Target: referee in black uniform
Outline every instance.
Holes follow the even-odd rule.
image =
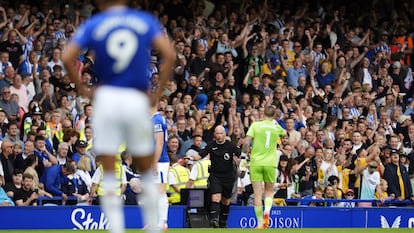
[[[211,165],[208,183],[211,195],[210,216],[210,226],[216,228],[220,227],[226,229],[233,187],[236,180],[237,166],[233,158],[235,156],[240,157],[241,151],[236,145],[226,139],[226,135],[224,127],[219,125],[215,128],[214,133],[215,141],[210,143],[200,152],[200,156],[203,157],[210,155]]]

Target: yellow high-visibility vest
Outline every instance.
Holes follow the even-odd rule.
[[[190,173],[189,169],[178,164],[174,164],[169,170],[171,172],[172,172],[176,180],[176,184],[179,189],[182,189],[186,187],[186,183],[188,182]],[[179,203],[180,201],[180,193],[175,191],[173,187],[172,189],[171,185],[169,188],[170,195],[171,193],[169,200],[172,203]]]
[[[125,173],[124,169],[122,165],[122,160],[120,159],[120,155],[117,155],[117,159],[115,163],[115,176],[117,180],[117,187],[116,194],[120,196],[122,195],[121,190],[122,175]],[[103,187],[103,179],[104,171],[102,165],[101,165],[97,168],[100,170],[101,174],[100,181],[98,185],[97,186],[97,190],[96,192],[98,196],[102,196],[104,194]]]
[[[54,137],[56,137],[59,143],[63,142],[63,139],[64,133],[62,129],[60,130],[55,132]]]
[[[209,173],[208,169],[211,164],[211,163],[210,159],[203,159],[199,161],[196,164],[198,171],[197,179],[194,182],[194,188],[207,188]]]

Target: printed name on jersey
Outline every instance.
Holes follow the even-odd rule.
[[[146,34],[149,29],[149,25],[142,20],[135,17],[127,16],[118,16],[120,17],[116,17],[108,18],[97,27],[93,34],[93,37],[97,40],[101,40],[105,38],[108,33],[108,32],[117,27],[127,27],[132,29],[139,34]]]

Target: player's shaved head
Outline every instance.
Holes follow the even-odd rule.
[[[219,125],[215,127],[215,132],[225,132],[225,130],[223,126]]]

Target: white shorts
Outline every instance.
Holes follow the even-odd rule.
[[[169,162],[158,162],[158,177],[157,177],[155,182],[160,184],[164,184],[168,183],[168,174],[170,165]]]
[[[153,125],[150,114],[150,106],[148,98],[146,94],[135,89],[129,88],[124,88],[109,86],[101,86],[96,90],[95,95],[92,123],[94,128],[95,135],[94,148],[98,154],[114,155],[118,154],[120,145],[125,142],[128,150],[133,156],[144,156],[151,155],[154,150],[154,146]]]

